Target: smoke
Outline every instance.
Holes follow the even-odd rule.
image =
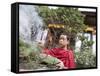
[[[42,36],[44,33],[42,32],[44,32],[43,28],[44,24],[43,26],[43,21],[41,17],[39,16],[37,11],[36,10],[36,6],[32,5],[19,5],[19,34],[20,38],[27,42],[31,43],[32,42],[36,41],[40,41]],[[44,35],[46,38],[46,34]],[[45,39],[44,37],[42,38]]]

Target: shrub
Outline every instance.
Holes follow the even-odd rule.
[[[92,53],[92,49],[91,46],[92,46],[94,42],[90,40],[87,40],[89,39],[83,36],[79,36],[80,40],[82,41],[82,45],[80,51],[76,52],[75,51],[75,56],[77,67],[78,68],[83,68],[96,67],[96,55]]]
[[[76,60],[77,68],[83,68],[96,67],[96,56],[92,54],[91,50],[92,51],[91,49],[85,49],[85,50],[80,52],[76,52],[75,55]]]

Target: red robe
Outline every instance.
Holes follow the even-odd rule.
[[[49,50],[45,50],[45,53],[57,58],[61,60],[64,64],[64,66],[68,68],[68,69],[73,68],[75,68],[74,55],[72,50],[65,50],[61,48],[56,48]]]

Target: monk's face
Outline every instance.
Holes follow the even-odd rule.
[[[65,35],[60,35],[59,41],[59,45],[60,47],[64,47],[68,45],[68,43],[67,36]]]

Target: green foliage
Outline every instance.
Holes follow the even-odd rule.
[[[96,56],[92,54],[90,49],[85,49],[84,51],[80,52],[76,52],[75,54],[77,66],[77,68],[85,68],[92,67],[96,67]]]
[[[88,37],[86,37],[82,35],[83,36],[78,36],[78,37],[81,41],[82,43],[81,48],[81,52],[83,49],[83,51],[87,48],[91,48],[93,44],[94,42],[92,40],[88,40]],[[91,49],[91,50],[92,50],[93,49]]]
[[[55,65],[55,64],[59,62],[59,59],[55,58],[56,57],[49,56],[45,54],[42,54],[42,50],[44,50],[42,48],[38,46],[39,45],[35,43],[34,46],[32,43],[32,45],[27,43],[20,39],[19,44],[19,56],[20,60],[19,58],[20,61],[19,66],[20,64],[20,69],[40,69],[44,67],[46,67],[46,70],[48,67],[48,69],[52,68],[56,68]]]
[[[19,48],[20,52],[19,53],[24,55],[22,56],[29,56],[32,52],[34,55],[37,54],[41,53],[42,48],[41,50],[40,46],[39,48],[37,44],[35,45],[30,44],[25,42],[22,40],[20,40],[19,43]]]
[[[40,57],[42,60],[42,62],[44,62],[48,64],[49,65],[54,65],[58,63],[59,63],[59,59],[56,58],[49,55],[47,55],[41,54]]]
[[[85,36],[81,36],[79,37],[82,42],[81,50],[79,52],[75,52],[75,56],[77,67],[78,68],[83,68],[96,67],[96,56],[92,53],[92,49],[91,46],[93,45],[93,41],[89,41],[88,38],[84,37]]]
[[[79,12],[77,8],[73,8],[69,7],[71,8],[67,7],[59,7],[55,9],[50,8],[46,6],[41,7],[43,6],[41,6],[37,9],[40,11],[38,11],[40,16],[41,16],[46,24],[47,25],[50,23],[64,24],[65,26],[64,30],[65,28],[65,32],[71,33],[75,33],[75,34],[79,32],[82,32],[86,27],[84,23],[84,17],[85,17],[80,11]]]

